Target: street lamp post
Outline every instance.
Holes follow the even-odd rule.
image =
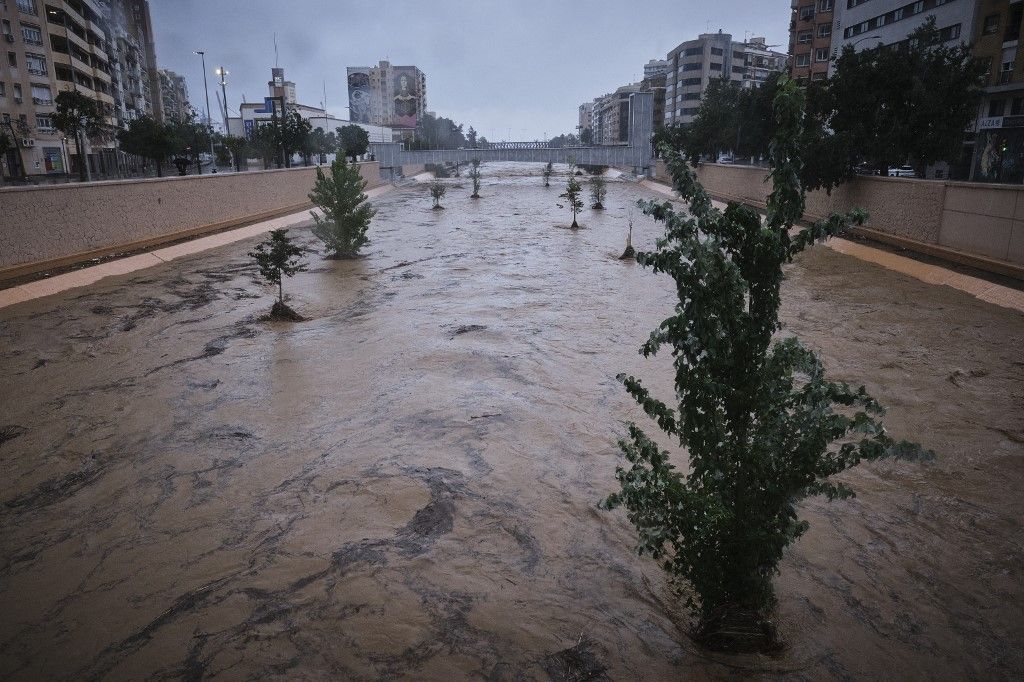
[[[210,109],[209,96],[206,68],[205,65],[205,51],[199,50],[193,52],[201,57],[204,80],[204,85],[206,102],[207,126],[210,130],[210,146],[211,162],[213,162],[214,152],[212,133],[212,122]],[[200,165],[200,175],[202,173]]]
[[[225,134],[229,134],[228,115],[228,108],[226,94],[226,76],[230,74],[223,66],[216,68],[215,72],[220,78],[220,83],[222,90],[224,113],[224,122]]]

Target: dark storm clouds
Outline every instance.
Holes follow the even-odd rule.
[[[235,114],[243,93],[248,101],[262,100],[274,61],[274,33],[278,41],[279,64],[296,84],[299,103],[319,106],[326,80],[328,109],[347,118],[346,66],[373,66],[381,59],[419,66],[427,75],[428,109],[475,127],[490,139],[534,139],[575,130],[578,104],[642,77],[643,65],[651,58],[663,59],[671,48],[704,32],[722,29],[740,40],[746,35],[764,35],[783,52],[788,41],[790,0],[671,0],[609,1],[461,0],[360,2],[320,0],[151,0],[158,64],[187,76],[193,106],[206,110],[200,60],[193,50],[206,50],[212,114],[217,120],[216,77],[212,70],[222,64],[228,71],[228,101]]]

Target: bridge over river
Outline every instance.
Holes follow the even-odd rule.
[[[466,163],[475,158],[485,161],[511,161],[567,163],[571,161],[583,165],[599,165],[631,168],[638,176],[649,175],[654,163],[651,138],[653,133],[653,93],[643,92],[630,95],[627,145],[553,148],[536,143],[497,143],[484,148],[433,150],[406,150],[401,143],[370,143],[370,151],[378,162],[383,177],[390,178],[397,174],[403,165]]]

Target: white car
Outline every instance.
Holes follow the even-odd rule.
[[[914,178],[918,176],[913,167],[907,165],[899,167],[892,167],[888,169],[888,177],[905,177]]]

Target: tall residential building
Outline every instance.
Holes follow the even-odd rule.
[[[978,12],[999,4],[997,0],[838,0],[834,14],[834,34],[832,38],[832,49],[837,56],[848,44],[856,51],[873,48],[879,45],[894,45],[908,40],[908,35],[918,28],[930,17],[934,17],[943,42],[970,42]],[[830,71],[835,63],[827,56]]]
[[[666,76],[665,109],[664,117],[666,125],[690,123],[696,115],[703,94],[712,80],[723,78],[740,83],[742,87],[756,87],[766,79],[771,72],[784,70],[787,56],[769,49],[764,38],[753,38],[747,42],[732,41],[732,35],[719,32],[715,34],[702,34],[695,40],[684,42],[670,52],[667,59],[668,69]]]
[[[644,78],[647,79],[666,74],[668,70],[668,60],[661,60],[651,59],[644,67]]]
[[[381,60],[376,67],[347,67],[347,73],[350,114],[353,122],[389,126],[406,134],[414,130],[419,119],[427,110],[425,74],[415,66],[397,66]]]
[[[578,109],[578,129],[581,140],[585,131],[590,131],[591,140],[593,141],[594,124],[593,120],[595,103],[593,101],[581,104]]]
[[[190,105],[186,79],[182,76],[172,71],[164,69],[158,69],[161,86],[161,97],[164,116],[169,120],[184,120],[188,118]]]
[[[271,79],[268,83],[270,97],[275,98],[283,98],[284,103],[290,105],[296,104],[296,90],[294,82],[285,80],[283,68],[273,67]]]
[[[596,145],[615,145],[628,143],[629,123],[629,95],[640,91],[640,83],[634,83],[617,88],[614,92],[594,100],[594,123],[593,140]]]
[[[832,54],[832,39],[834,19],[834,0],[792,0],[792,13],[790,25],[789,60],[789,75],[799,82],[817,81],[827,78]],[[858,0],[835,0],[843,4],[856,4]],[[861,4],[868,0],[860,0]]]
[[[109,49],[112,80],[112,94],[115,100],[115,113],[120,127],[124,127],[137,118],[148,115],[160,120],[166,120],[162,109],[161,84],[156,62],[155,48],[148,0],[98,0],[97,4],[103,9]]]
[[[0,67],[0,127],[13,141],[16,146],[5,155],[2,172],[9,176],[70,172],[78,163],[74,141],[66,140],[54,127],[55,100],[59,91],[74,89],[97,102],[105,118],[106,130],[98,137],[85,143],[84,154],[93,173],[113,173],[117,167],[115,133],[135,115],[154,112],[153,79],[156,70],[148,70],[153,47],[146,0],[0,0],[0,30],[7,53]],[[139,54],[123,52],[114,37],[142,35]],[[136,98],[123,97],[126,66],[139,76]],[[158,107],[159,88],[155,98]]]
[[[991,65],[980,110],[970,172],[970,178],[977,181],[1021,184],[1024,180],[1024,61],[1018,58],[1018,44],[1024,25],[1024,3],[1019,0],[986,0],[982,4],[971,39],[975,56],[985,60]]]

